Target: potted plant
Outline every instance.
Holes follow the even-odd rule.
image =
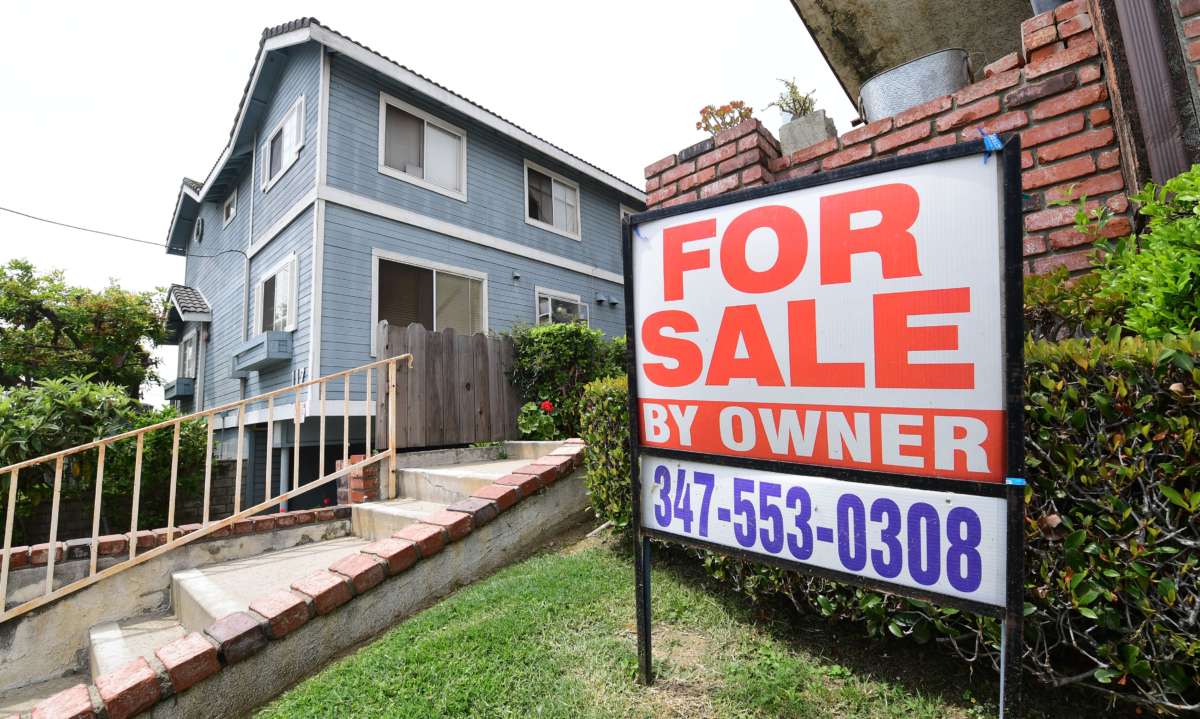
[[[806,92],[800,91],[794,79],[779,79],[785,88],[775,101],[767,106],[779,108],[787,120],[780,128],[780,138],[782,151],[786,155],[836,136],[837,132],[832,119],[827,117],[824,110],[817,110],[815,104],[814,91]]]
[[[1069,0],[1031,0],[1031,4],[1034,15],[1037,15],[1050,10],[1054,9],[1068,1]]]

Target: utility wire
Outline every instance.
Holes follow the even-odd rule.
[[[67,228],[101,235],[133,242],[165,248],[164,244],[144,240],[108,232],[80,226],[70,224],[26,213],[6,207],[0,206],[0,210],[4,211],[37,221]]]
[[[30,214],[6,207],[0,205],[0,210],[33,220],[53,225],[114,238],[152,246],[162,249],[167,247],[167,245],[91,228],[75,225]],[[213,258],[225,254],[236,253],[245,256],[245,251],[234,249],[229,249],[210,255],[186,254],[186,257],[199,258]]]

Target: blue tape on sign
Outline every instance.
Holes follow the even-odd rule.
[[[999,137],[993,133],[986,133],[980,128],[977,129],[984,143],[985,153],[983,161],[986,165],[990,153],[1002,150],[1003,144]]]
[[[1006,479],[1006,484],[1011,485],[1025,486],[1026,480],[1024,478],[1010,477]]]

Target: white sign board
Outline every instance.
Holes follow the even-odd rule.
[[[1006,474],[1001,163],[972,155],[647,221],[634,226],[630,250],[638,411],[643,447],[986,482],[1003,482]]]
[[[643,527],[819,568],[1000,607],[1005,606],[1006,502],[1004,498],[862,483],[815,476],[782,474],[640,455],[642,496],[640,501]]]

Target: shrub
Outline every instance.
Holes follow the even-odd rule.
[[[585,384],[609,372],[612,364],[610,342],[605,339],[602,332],[581,324],[561,323],[514,329],[512,335],[514,342],[514,363],[512,379],[523,402],[539,403],[550,400],[556,409],[553,414],[557,437],[576,436],[579,431],[579,406]]]
[[[632,504],[628,443],[629,439],[628,386],[626,376],[615,376],[594,381],[585,386],[581,414],[581,435],[586,443],[585,458],[586,480],[595,514],[621,529],[631,522]]]
[[[172,407],[149,411],[127,395],[123,389],[112,384],[91,382],[89,377],[70,376],[62,379],[38,381],[33,387],[12,388],[0,393],[0,466],[63,450],[101,438],[164,421],[177,415]],[[148,433],[144,439],[142,480],[140,491],[139,527],[146,528],[165,526],[171,462],[172,430],[164,429]],[[131,438],[107,447],[102,502],[103,519],[115,526],[129,526],[135,443]],[[54,467],[53,461],[21,471],[16,508],[15,542],[44,541],[42,537],[27,537],[23,523],[37,507],[52,498]],[[207,433],[203,422],[188,422],[181,426],[178,498],[192,494],[202,480]],[[66,501],[77,499],[92,504],[97,454],[94,450],[73,455],[65,461],[61,496]],[[0,511],[6,508],[8,474],[0,478]]]
[[[1120,299],[1124,307],[1124,325],[1134,332],[1155,339],[1171,334],[1185,334],[1197,328],[1197,319],[1200,315],[1200,164],[1168,181],[1161,188],[1150,185],[1132,198],[1140,205],[1139,213],[1149,218],[1148,229],[1137,237],[1128,237],[1106,246],[1107,253],[1099,272],[1100,286]]]
[[[1081,684],[1166,709],[1186,707],[1200,701],[1200,647],[1194,618],[1200,609],[1200,446],[1198,442],[1200,370],[1190,368],[1200,349],[1200,334],[1163,343],[1128,337],[1027,343],[1025,376],[1027,461],[1025,585],[1026,643],[1023,664],[1032,675],[1051,685]],[[887,633],[924,642],[936,639],[969,660],[996,661],[1000,628],[995,620],[708,553],[700,553],[707,571],[753,598],[781,594],[800,609],[861,624],[872,636]],[[599,453],[614,451],[603,465],[589,453],[588,482],[602,517],[627,519],[631,508],[625,421],[616,421],[616,407],[624,408],[623,384],[612,382],[589,391],[583,434]],[[609,411],[592,410],[592,395],[600,395]]]

